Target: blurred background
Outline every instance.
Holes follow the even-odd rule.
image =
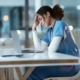
[[[36,12],[40,7],[44,5],[48,5],[52,7],[56,4],[59,4],[64,11],[64,16],[63,20],[67,22],[72,30],[72,32],[75,38],[76,43],[80,49],[80,38],[79,40],[80,34],[80,0],[65,0],[67,1],[63,0],[5,0],[7,1],[3,0],[0,0],[0,47],[11,47],[13,46],[12,39],[10,32],[12,30],[18,30],[18,34],[20,39],[21,45],[21,47],[33,47],[32,34],[31,30],[34,18],[34,16]],[[39,37],[41,37],[44,33],[46,31],[45,28],[43,28],[39,27],[38,30]]]

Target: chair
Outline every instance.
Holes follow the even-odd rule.
[[[80,80],[79,77],[80,79],[80,70],[76,75],[69,77],[52,77],[44,79],[45,80]]]

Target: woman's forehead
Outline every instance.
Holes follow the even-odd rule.
[[[46,17],[45,13],[44,15],[38,15],[38,18],[44,18],[45,15]]]
[[[38,17],[42,17],[43,16],[39,14]]]
[[[38,15],[39,20],[40,18],[44,18],[40,15]]]

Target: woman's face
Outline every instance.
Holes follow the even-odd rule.
[[[47,15],[49,14],[44,14],[43,16],[39,15],[38,14],[38,19],[40,24],[46,27],[49,27],[50,25],[50,16]]]

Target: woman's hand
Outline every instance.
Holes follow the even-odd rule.
[[[33,27],[32,25],[32,30],[36,30],[37,26],[39,25],[38,14],[36,14],[34,20]]]

